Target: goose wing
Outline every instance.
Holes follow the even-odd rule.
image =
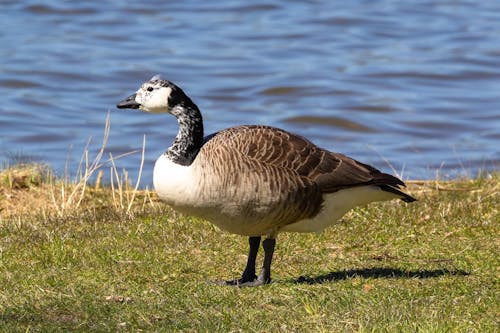
[[[291,170],[298,175],[309,179],[318,185],[318,189],[324,193],[330,193],[346,188],[365,185],[375,185],[384,187],[388,186],[397,189],[405,183],[391,175],[383,173],[375,168],[338,153],[333,153],[318,147],[305,138],[274,127],[264,126],[240,126],[231,128],[216,134],[218,141],[223,141],[223,145],[230,146],[248,158],[256,161],[260,164],[270,164]]]

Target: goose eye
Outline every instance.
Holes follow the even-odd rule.
[[[148,87],[147,90],[149,92],[153,91],[154,90],[153,87]]]

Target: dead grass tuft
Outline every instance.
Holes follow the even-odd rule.
[[[144,159],[146,139],[144,135],[139,172],[133,186],[126,170],[119,172],[115,161],[138,151],[134,151],[117,156],[109,155],[109,159],[105,160],[103,158],[110,131],[109,112],[106,118],[102,142],[95,156],[91,156],[90,148],[91,138],[86,144],[75,175],[72,179],[68,174],[62,178],[55,178],[47,166],[40,164],[21,164],[10,167],[0,172],[0,218],[5,218],[13,216],[39,215],[46,216],[55,215],[62,217],[78,214],[82,212],[109,209],[132,216],[147,209],[158,209],[157,198],[151,191],[139,189]],[[109,174],[110,188],[102,185],[103,179],[109,164]],[[95,185],[89,184],[95,178]]]

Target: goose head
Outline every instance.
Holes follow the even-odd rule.
[[[170,81],[162,79],[159,75],[155,75],[149,80],[143,83],[139,89],[133,94],[117,104],[117,108],[124,109],[138,109],[150,113],[167,113],[176,114],[175,109],[180,106],[182,107],[187,101],[192,103],[182,90]]]

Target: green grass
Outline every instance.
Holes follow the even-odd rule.
[[[375,204],[352,212],[336,225],[321,234],[279,234],[273,265],[273,284],[257,288],[241,288],[218,286],[212,281],[238,277],[245,264],[248,243],[245,238],[224,233],[205,221],[178,215],[166,207],[144,206],[133,214],[124,214],[102,198],[111,197],[109,189],[100,190],[98,205],[91,201],[92,191],[73,214],[49,214],[11,215],[0,219],[0,332],[128,331],[293,332],[315,331],[336,332],[493,332],[498,330],[500,313],[499,284],[499,175],[490,178],[449,183],[428,183],[410,188],[420,201],[408,205],[398,202]],[[18,191],[37,191],[33,188]],[[7,193],[0,200],[8,200]]]

